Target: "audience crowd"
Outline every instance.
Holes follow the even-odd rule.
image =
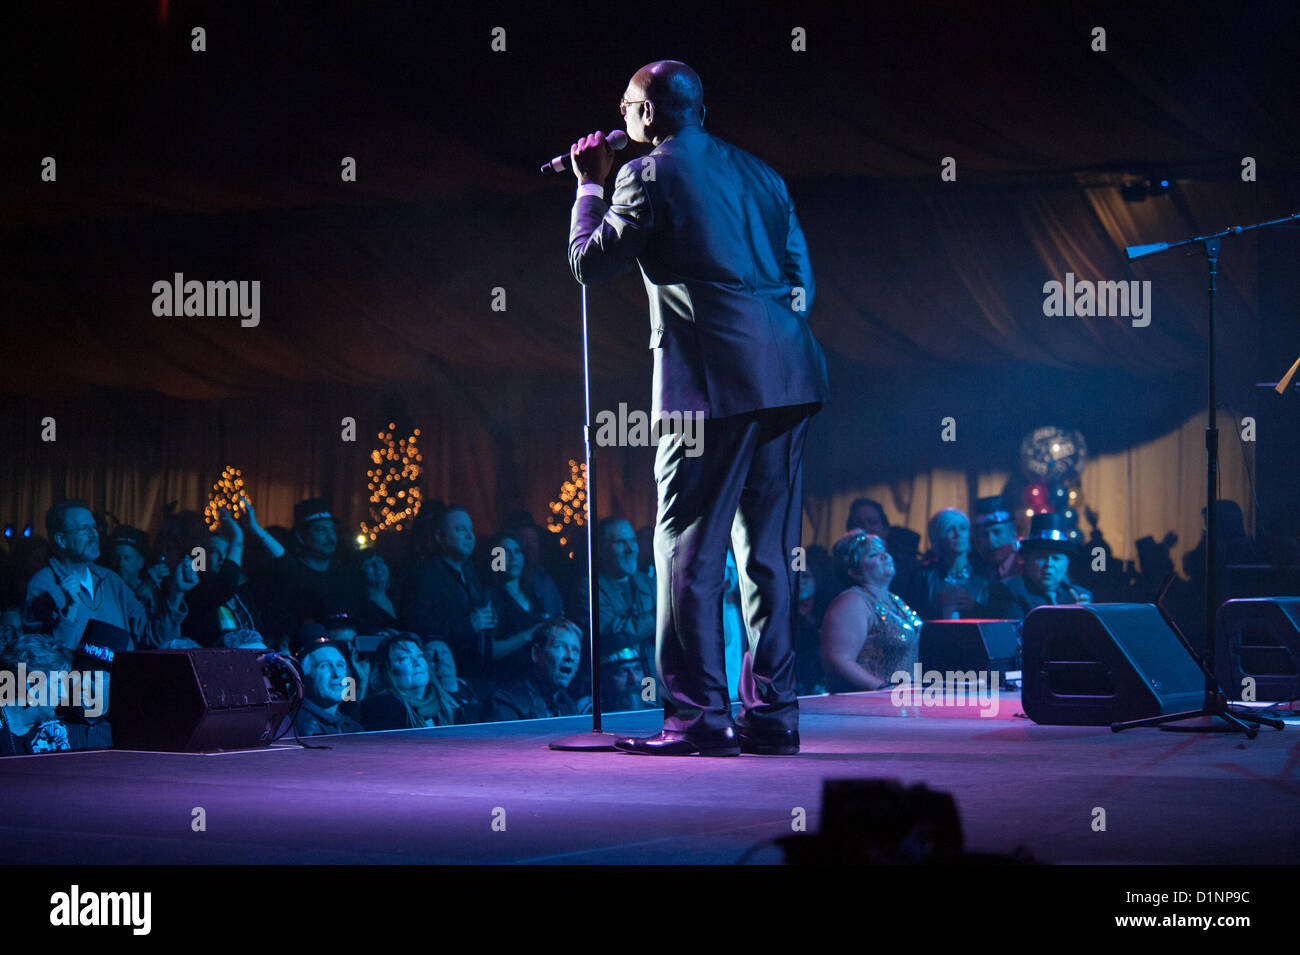
[[[586,568],[561,556],[527,512],[516,512],[481,546],[471,514],[460,506],[426,505],[408,532],[381,548],[358,549],[342,537],[327,500],[313,497],[296,505],[292,528],[262,528],[251,502],[242,499],[239,520],[226,511],[214,530],[195,512],[168,513],[156,538],[126,523],[108,528],[86,501],[64,500],[46,514],[45,535],[11,541],[0,572],[0,690],[0,756],[111,745],[111,715],[49,693],[24,699],[19,677],[79,670],[108,676],[114,654],[131,649],[233,648],[290,654],[301,674],[304,694],[293,728],[303,736],[564,716],[591,712]],[[878,689],[916,662],[919,630],[925,620],[991,617],[1021,619],[1038,605],[1124,599],[1150,600],[1154,571],[1168,563],[1172,539],[1140,545],[1146,574],[1098,574],[1093,556],[1104,540],[1079,541],[1055,513],[1034,514],[1028,534],[1019,539],[1012,513],[997,496],[978,500],[973,518],[957,508],[940,509],[928,522],[929,550],[922,554],[919,534],[891,526],[879,502],[863,498],[852,503],[845,534],[832,548],[808,547],[800,573],[794,648],[800,694]],[[654,649],[657,592],[648,532],[615,515],[597,525],[598,646],[603,710],[622,711],[657,707]],[[748,641],[739,601],[741,572],[730,553],[722,593],[729,683],[733,694]],[[1241,529],[1232,545],[1245,553],[1250,543]]]

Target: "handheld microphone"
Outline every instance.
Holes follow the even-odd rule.
[[[539,168],[543,174],[549,174],[562,172],[570,168],[570,156],[568,152],[555,157]],[[604,142],[612,150],[616,151],[625,148],[629,142],[629,138],[626,133],[620,130],[615,130],[606,134]]]

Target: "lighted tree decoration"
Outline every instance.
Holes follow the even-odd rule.
[[[243,510],[239,500],[245,496],[245,487],[241,470],[228,465],[214,485],[204,510],[204,519],[210,530],[215,530],[222,519],[222,510],[228,510],[234,518],[240,516]]]
[[[558,535],[561,546],[567,547],[572,539],[568,527],[582,527],[586,518],[586,466],[569,459],[570,478],[561,485],[558,500],[550,502],[549,507],[551,514],[546,525],[549,531]],[[575,555],[572,551],[568,551],[568,558],[573,559]]]
[[[375,542],[379,534],[389,530],[402,531],[418,513],[422,502],[418,482],[423,469],[421,464],[422,458],[417,446],[420,429],[416,428],[409,437],[398,440],[395,436],[396,423],[390,422],[387,430],[377,434],[381,445],[371,452],[371,459],[375,467],[367,471],[371,521],[361,523],[362,535]]]

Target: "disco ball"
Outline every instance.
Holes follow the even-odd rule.
[[[1023,473],[1031,480],[1050,484],[1064,480],[1082,470],[1087,460],[1087,447],[1083,436],[1077,431],[1068,431],[1055,427],[1042,427],[1036,429],[1024,438],[1020,447],[1020,456]]]

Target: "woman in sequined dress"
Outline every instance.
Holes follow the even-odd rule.
[[[829,604],[822,625],[822,659],[830,692],[847,692],[878,689],[892,685],[892,675],[899,670],[910,674],[917,659],[917,648],[921,619],[901,598],[888,590],[894,575],[894,563],[880,538],[858,530],[845,535],[832,548],[836,569],[849,586]]]

